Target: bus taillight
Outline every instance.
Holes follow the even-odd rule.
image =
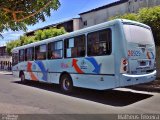
[[[123,65],[127,65],[128,63],[126,59],[123,60]]]
[[[121,61],[121,65],[120,72],[123,73],[127,73],[128,71],[128,60],[124,58],[122,58]]]

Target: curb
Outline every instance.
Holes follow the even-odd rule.
[[[12,71],[0,71],[0,74],[4,74],[4,75],[8,74],[12,74]]]

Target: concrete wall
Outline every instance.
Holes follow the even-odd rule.
[[[7,61],[12,62],[12,57],[10,56],[0,56],[0,61]]]
[[[74,18],[73,21],[73,31],[78,30],[80,29],[82,25],[81,24],[81,19],[79,18]]]
[[[82,27],[81,25],[80,28],[83,28],[91,26],[97,24],[104,22],[106,22],[109,18],[113,16],[120,15],[127,13],[136,12],[141,8],[146,7],[150,7],[158,5],[160,5],[160,0],[129,0],[129,1],[112,7],[102,9],[79,15],[81,16]],[[87,22],[87,25],[84,25],[84,22]]]
[[[92,12],[81,15],[82,20],[82,25],[81,27],[83,28],[91,26],[97,24],[107,21],[110,17],[117,15],[126,13],[127,11],[128,13],[128,7],[127,9],[128,3],[125,3],[112,7],[106,9],[102,9],[97,11]],[[86,20],[87,21],[87,25],[85,25],[83,24]]]
[[[0,70],[11,70],[12,64],[12,57],[10,56],[0,56]]]
[[[147,7],[151,7],[155,6],[160,5],[160,0],[130,0],[129,3],[128,8],[129,6],[129,12],[137,12],[140,8]]]

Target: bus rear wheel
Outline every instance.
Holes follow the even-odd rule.
[[[65,93],[67,93],[67,94],[72,92],[73,88],[73,84],[72,79],[70,76],[71,75],[65,74],[61,76],[60,83],[61,90]]]

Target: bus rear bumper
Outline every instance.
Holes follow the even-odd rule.
[[[121,85],[121,86],[125,86],[134,85],[142,83],[147,83],[152,81],[156,79],[156,76],[157,72],[155,69],[153,72],[146,74],[140,75],[136,75],[122,74]]]

